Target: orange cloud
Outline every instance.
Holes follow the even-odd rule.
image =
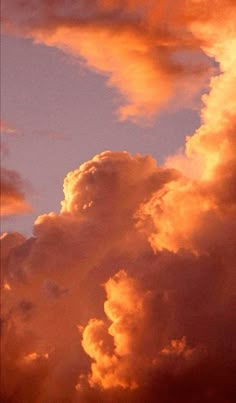
[[[209,390],[223,402],[225,387],[229,388],[227,396],[231,397],[233,367],[230,363],[235,353],[230,351],[231,335],[235,325],[233,308],[235,288],[234,273],[235,258],[234,237],[235,219],[223,207],[234,201],[226,182],[225,187],[232,198],[223,199],[215,179],[205,183],[205,188],[197,179],[193,182],[172,170],[159,168],[150,157],[132,156],[127,153],[104,152],[68,174],[64,183],[65,198],[59,214],[52,213],[41,216],[36,220],[34,237],[26,240],[18,234],[4,235],[1,240],[5,253],[2,268],[3,284],[8,284],[12,292],[5,291],[2,312],[5,368],[4,397],[13,398],[16,389],[23,383],[16,395],[24,401],[34,402],[34,398],[26,386],[31,382],[40,395],[39,403],[67,398],[73,401],[86,401],[99,397],[103,403],[111,396],[114,401],[153,401],[153,389],[159,394],[161,403],[172,396],[176,387],[177,401],[188,401],[189,395],[184,395],[183,383],[191,386],[192,394],[204,400]],[[18,365],[33,352],[40,356],[29,365]],[[161,230],[153,241],[154,254],[148,242],[148,235],[155,232],[159,225]],[[143,209],[146,214],[137,226],[137,212]],[[105,303],[101,286],[103,282],[107,295]],[[219,357],[224,356],[225,366],[219,365]],[[39,358],[47,351],[48,360]],[[82,344],[77,328],[82,329]],[[126,271],[117,271],[117,267],[126,267]],[[226,172],[225,167],[220,167],[221,175]],[[160,252],[160,239],[165,243]],[[190,239],[182,239],[186,231]],[[220,374],[222,382],[215,382]],[[222,374],[227,374],[227,383]],[[219,331],[224,327],[224,335]],[[62,386],[58,391],[58,381]]]
[[[143,314],[143,302],[144,296],[136,288],[135,282],[126,275],[125,271],[120,271],[105,284],[107,295],[107,300],[104,305],[104,309],[107,316],[112,323],[109,327],[102,321],[94,320],[90,321],[83,332],[82,345],[85,351],[95,362],[91,367],[91,374],[89,377],[89,382],[91,386],[98,384],[106,389],[109,388],[119,387],[132,389],[138,387],[137,379],[134,373],[134,361],[139,362],[134,339],[140,337],[140,324],[142,328]]]
[[[11,125],[5,120],[0,120],[0,129],[1,133],[6,134],[17,134],[17,132],[15,128],[11,127]]]
[[[43,43],[49,46],[55,46],[69,54],[82,59],[86,67],[107,77],[107,85],[116,88],[122,96],[118,111],[118,115],[121,120],[129,119],[136,121],[143,119],[148,120],[153,117],[174,98],[176,103],[185,103],[205,85],[210,69],[209,61],[204,55],[200,46],[200,40],[195,38],[190,29],[183,0],[169,13],[163,0],[158,5],[152,1],[148,6],[142,1],[127,1],[113,2],[94,1],[88,6],[83,2],[79,3],[72,1],[70,11],[63,2],[53,3],[43,0],[35,12],[33,2],[27,1],[23,10],[16,1],[15,6],[6,4],[3,8],[3,19],[7,30],[15,29],[32,38],[37,42]],[[13,28],[11,20],[16,24]],[[98,42],[103,45],[98,47]]]
[[[111,2],[91,1],[89,9],[85,2],[59,2],[5,2],[5,20],[36,40],[65,49],[70,53],[84,57],[88,66],[108,75],[109,79],[128,99],[123,106],[124,117],[136,118],[142,111],[148,116],[158,109],[162,98],[154,97],[153,88],[163,79],[163,103],[172,94],[173,86],[181,82],[181,74],[169,59],[174,55],[173,50],[196,46],[219,63],[219,73],[211,78],[209,93],[203,97],[202,122],[198,130],[187,139],[184,153],[169,157],[164,167],[158,167],[152,157],[105,151],[66,175],[64,183],[64,196],[60,213],[45,214],[36,219],[33,238],[26,239],[18,234],[5,234],[1,239],[3,250],[2,279],[12,290],[5,290],[1,313],[3,346],[3,400],[45,403],[69,401],[86,403],[90,401],[113,402],[159,402],[234,402],[236,350],[232,338],[235,333],[235,304],[236,282],[235,278],[236,190],[235,136],[236,108],[234,92],[235,84],[235,5],[233,1],[214,1],[194,0],[187,2],[157,2],[127,1]],[[97,38],[104,42],[104,51],[97,52]],[[31,365],[21,365],[26,357],[33,358]],[[106,297],[105,304],[101,284],[105,284]],[[161,50],[154,55],[158,38]],[[135,95],[136,85],[141,89]]]
[[[141,219],[145,216],[152,217],[157,230],[150,234],[150,242],[155,250],[167,249],[175,252],[182,248],[189,249],[195,253],[205,250],[206,241],[204,237],[206,221],[213,232],[224,225],[224,220],[231,221],[235,214],[235,185],[236,174],[234,161],[236,148],[235,137],[236,109],[235,97],[233,89],[236,82],[236,76],[234,71],[236,50],[235,31],[232,26],[236,14],[225,14],[227,23],[221,29],[220,21],[210,20],[203,25],[199,22],[192,24],[192,29],[199,38],[206,38],[205,51],[218,61],[222,72],[211,79],[210,94],[203,96],[204,106],[202,113],[202,124],[191,137],[187,138],[185,150],[185,154],[169,157],[166,163],[167,167],[174,167],[182,171],[189,179],[181,179],[174,183],[167,184],[164,190],[156,194],[139,212]],[[217,245],[222,241],[212,234],[211,242]]]
[[[8,216],[27,213],[31,211],[30,205],[26,202],[24,193],[22,189],[23,187],[23,182],[19,175],[14,171],[1,167],[1,216]]]

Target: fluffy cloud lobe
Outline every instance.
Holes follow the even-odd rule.
[[[236,108],[234,90],[236,82],[235,71],[235,6],[233,1],[211,2],[195,0],[184,6],[179,0],[164,25],[169,28],[169,39],[183,48],[177,28],[183,24],[183,39],[196,46],[219,63],[220,73],[211,78],[209,93],[203,97],[202,124],[186,141],[185,152],[168,158],[164,167],[158,167],[151,157],[106,151],[98,155],[67,175],[64,182],[64,197],[59,214],[51,213],[38,217],[34,227],[34,237],[26,240],[18,233],[3,235],[2,240],[4,253],[2,257],[2,293],[4,297],[2,312],[3,366],[2,398],[7,402],[22,401],[31,403],[72,402],[171,402],[233,402],[235,398],[236,347],[234,343],[235,325],[236,279],[235,275],[236,193],[235,134]],[[140,82],[140,88],[156,78],[149,74],[140,60],[140,52],[150,56],[145,46],[153,41],[153,29],[162,42],[168,39],[157,28],[166,15],[164,2],[151,2],[148,7],[141,1],[91,2],[91,8],[85,7],[85,2],[44,2],[21,2],[5,6],[5,16],[26,34],[51,45],[56,45],[82,55],[92,67],[106,72],[111,61],[114,68],[109,80],[116,80],[116,57],[111,60],[111,48],[120,55],[121,65],[132,71],[134,66],[142,70],[145,80]],[[107,47],[98,57],[94,49],[94,32],[106,39]],[[130,109],[124,106],[125,116],[134,116],[140,107],[138,94]],[[125,86],[122,75],[122,84],[117,85],[120,91],[125,87],[130,102],[130,85]],[[127,43],[124,32],[129,32],[131,40]],[[159,74],[158,67],[153,63],[154,74]],[[169,65],[165,64],[165,72],[169,73]],[[108,24],[108,15],[114,25]],[[147,40],[145,29],[149,31]]]

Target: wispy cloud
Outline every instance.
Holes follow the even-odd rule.
[[[32,208],[26,200],[24,190],[25,185],[24,182],[20,176],[16,171],[11,170],[1,167],[1,216],[6,217],[10,217],[8,216],[23,214],[31,212]]]
[[[44,137],[47,137],[51,139],[60,140],[66,140],[70,139],[64,134],[63,133],[52,130],[46,129],[38,130],[38,129],[33,131],[33,134],[36,135]]]
[[[13,134],[16,135],[14,134],[19,134],[15,128],[13,127],[12,126],[8,121],[4,120],[0,120],[0,128],[1,134],[11,134],[9,135]]]

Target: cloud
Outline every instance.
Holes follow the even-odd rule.
[[[181,248],[188,248],[197,253],[209,248],[209,242],[212,242],[212,247],[218,247],[222,240],[216,235],[226,219],[229,234],[224,236],[231,236],[235,212],[235,155],[236,145],[235,141],[236,105],[233,90],[235,83],[235,75],[234,71],[236,42],[234,36],[235,31],[231,30],[232,16],[228,17],[228,25],[219,30],[219,21],[213,23],[211,20],[203,26],[193,26],[200,37],[204,34],[208,38],[214,37],[213,46],[206,47],[205,51],[213,56],[218,60],[223,73],[211,79],[209,95],[203,97],[204,105],[202,112],[202,124],[191,137],[187,138],[185,150],[185,154],[170,157],[165,165],[179,169],[187,176],[194,179],[181,178],[177,183],[167,184],[165,190],[154,195],[150,202],[144,205],[140,212],[141,215],[153,216],[157,231],[149,236],[154,248],[160,249],[164,248],[175,251]],[[210,239],[205,239],[205,222],[208,222],[208,231],[212,231]]]
[[[103,152],[68,174],[64,181],[64,196],[59,214],[52,212],[36,218],[33,238],[25,239],[19,234],[5,234],[1,240],[4,250],[2,269],[3,290],[2,318],[3,360],[3,385],[2,398],[10,402],[18,400],[31,403],[68,402],[150,402],[171,403],[195,401],[221,403],[234,401],[236,352],[233,336],[235,332],[235,306],[236,284],[235,275],[236,193],[235,134],[236,108],[234,92],[235,84],[235,6],[233,1],[213,2],[202,1],[190,1],[187,9],[179,1],[166,21],[171,37],[179,43],[178,28],[183,23],[183,41],[187,30],[191,46],[197,43],[205,53],[219,63],[219,73],[211,78],[208,95],[203,96],[202,123],[193,135],[186,139],[185,151],[181,154],[170,156],[162,168],[149,156],[131,156],[126,152]],[[156,1],[146,7],[142,1],[112,2],[91,2],[91,8],[85,7],[85,3],[70,3],[29,2],[6,5],[11,12],[11,21],[24,27],[26,33],[52,45],[58,43],[82,47],[94,57],[94,32],[106,39],[104,69],[110,62],[110,44],[121,56],[121,65],[142,67],[143,59],[123,57],[128,32],[132,32],[127,52],[130,57],[130,46],[146,46],[147,36],[145,29],[152,31],[166,14],[164,2],[160,2],[155,12]],[[135,30],[142,22],[145,32],[143,36]],[[140,81],[140,89],[145,81]]]
[[[143,296],[137,291],[133,280],[127,277],[125,271],[119,271],[116,275],[107,282],[105,286],[107,294],[107,300],[104,305],[105,313],[112,323],[109,327],[102,321],[92,319],[83,331],[82,345],[85,351],[95,362],[91,367],[92,372],[89,378],[90,385],[100,385],[105,389],[117,387],[128,388],[132,389],[138,387],[134,372],[134,362],[137,370],[138,363],[141,358],[138,354],[135,339],[139,337],[140,329],[143,319]],[[142,361],[142,370],[145,364]],[[112,350],[112,343],[114,346]]]
[[[25,184],[17,172],[1,167],[1,215],[5,217],[13,215],[23,214],[27,213],[31,211],[31,207],[26,201],[23,189]]]
[[[51,130],[35,130],[34,133],[35,134],[41,137],[46,137],[57,140],[65,140],[67,138],[64,134]]]
[[[184,6],[185,2],[181,0],[174,8],[169,5],[173,11],[169,14],[166,1],[160,1],[158,5],[154,2],[150,2],[148,6],[142,1],[129,1],[113,2],[93,1],[88,5],[84,2],[71,1],[69,6],[64,2],[51,2],[45,1],[26,1],[23,7],[19,1],[4,2],[2,19],[7,30],[12,30],[32,38],[36,42],[43,43],[49,46],[55,46],[76,58],[82,60],[86,67],[106,77],[107,85],[116,88],[121,95],[120,105],[117,112],[121,120],[130,119],[134,121],[144,120],[148,121],[171,102],[189,104],[192,97],[206,84],[212,69],[208,59],[201,50],[200,39],[195,37],[190,27],[191,18],[189,16],[190,10]],[[103,44],[102,48],[97,46],[98,42]]]
[[[5,158],[9,153],[9,149],[6,143],[7,142],[1,141],[0,144],[0,152],[2,156],[2,158]]]
[[[235,330],[234,312],[235,294],[234,266],[235,262],[233,226],[236,220],[228,220],[227,211],[222,210],[220,224],[224,226],[224,231],[212,231],[210,220],[204,228],[204,234],[192,231],[195,249],[196,239],[204,236],[204,247],[192,251],[192,244],[187,242],[173,251],[170,247],[153,251],[141,224],[137,225],[137,212],[161,193],[170,192],[169,187],[173,184],[173,194],[177,192],[176,211],[182,198],[178,194],[178,185],[189,181],[174,170],[159,168],[150,157],[130,157],[128,153],[104,152],[67,175],[64,184],[65,197],[59,214],[52,213],[40,217],[36,220],[34,238],[26,240],[18,234],[8,234],[1,239],[6,250],[2,274],[3,284],[8,284],[11,290],[3,288],[2,330],[5,348],[4,359],[8,361],[4,373],[3,398],[36,401],[36,392],[27,389],[31,383],[37,393],[38,402],[61,401],[66,398],[71,402],[96,400],[117,402],[146,400],[152,402],[158,393],[160,401],[187,401],[198,398],[206,402],[232,400],[235,350],[232,344],[232,335]],[[209,188],[217,196],[218,190],[213,179]],[[195,210],[190,189],[190,202],[186,211]],[[187,228],[179,223],[176,227],[177,235]],[[186,202],[187,187],[185,183],[183,197]],[[152,223],[146,223],[145,228],[155,228]],[[217,237],[219,242],[215,249],[212,244]],[[231,225],[232,241],[228,237]],[[202,208],[194,221],[201,217]],[[174,220],[172,211],[169,220]],[[164,204],[156,211],[162,211]]]
[[[16,129],[12,127],[11,126],[6,120],[0,120],[0,129],[1,133],[6,134],[18,134]]]

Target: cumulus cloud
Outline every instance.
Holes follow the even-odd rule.
[[[11,170],[1,167],[1,216],[8,216],[27,213],[31,211],[31,208],[25,198],[24,189],[24,182],[20,176],[16,171]]]
[[[236,13],[226,16],[228,22],[221,30],[219,27],[220,21],[207,21],[203,26],[195,23],[193,25],[193,29],[200,37],[205,36],[209,44],[203,49],[218,60],[223,73],[211,79],[209,95],[203,97],[204,107],[201,113],[202,117],[202,124],[192,136],[187,138],[185,154],[171,157],[167,161],[166,165],[180,169],[186,176],[194,178],[192,180],[181,179],[177,182],[166,186],[165,190],[154,195],[151,201],[142,208],[139,214],[148,216],[152,215],[157,229],[150,237],[153,247],[159,249],[164,248],[175,251],[181,248],[187,247],[198,253],[199,249],[203,252],[207,243],[207,250],[211,241],[213,248],[221,243],[220,237],[216,236],[227,218],[228,236],[231,236],[235,213],[235,146],[235,121],[236,105],[233,90],[236,79],[234,69],[236,60],[235,55],[236,44],[233,26]],[[212,234],[209,240],[205,238],[205,225],[206,221]],[[232,225],[228,225],[230,221]]]
[[[60,213],[45,214],[36,219],[33,238],[25,239],[19,234],[5,234],[1,240],[4,252],[2,260],[3,302],[1,325],[4,349],[2,398],[9,402],[22,401],[31,403],[72,402],[171,402],[233,402],[235,398],[236,349],[234,345],[236,288],[235,268],[236,200],[235,127],[236,107],[234,94],[235,82],[235,5],[233,1],[213,2],[194,0],[183,4],[180,0],[168,17],[164,2],[150,2],[147,7],[142,1],[92,2],[89,8],[82,2],[23,2],[5,3],[5,21],[44,43],[69,47],[69,51],[83,55],[81,49],[85,49],[88,64],[104,72],[111,61],[110,45],[120,55],[121,65],[133,71],[133,64],[146,75],[139,52],[147,52],[146,42],[156,37],[160,22],[165,21],[165,30],[169,29],[170,39],[180,44],[181,49],[186,38],[219,63],[220,73],[211,78],[208,95],[203,96],[202,123],[193,135],[186,139],[185,152],[168,158],[162,168],[149,156],[131,156],[126,152],[103,152],[67,175],[64,182],[64,196]],[[107,41],[101,59],[94,50],[94,31]],[[130,97],[130,88],[127,83],[127,93],[136,114],[139,96],[136,105]],[[183,40],[179,39],[177,28],[183,24]],[[156,83],[153,75],[140,82],[140,89],[150,78]],[[110,80],[114,79],[116,66],[115,59]],[[127,45],[126,31],[132,40]],[[159,65],[153,69],[159,74]],[[129,58],[134,49],[134,58]]]
[[[83,333],[82,345],[86,353],[96,362],[91,365],[92,372],[89,378],[89,383],[92,385],[96,384],[100,385],[105,389],[113,388],[119,386],[132,389],[138,387],[134,372],[138,362],[141,358],[137,353],[137,349],[135,339],[138,338],[143,319],[143,296],[137,291],[133,280],[127,277],[125,271],[119,271],[115,276],[106,283],[107,300],[104,305],[104,309],[107,316],[112,323],[108,328],[103,321],[95,320],[91,320],[84,330]],[[142,362],[142,367],[144,366],[144,362]],[[114,346],[112,350],[112,342]],[[111,351],[109,353],[109,346]]]

